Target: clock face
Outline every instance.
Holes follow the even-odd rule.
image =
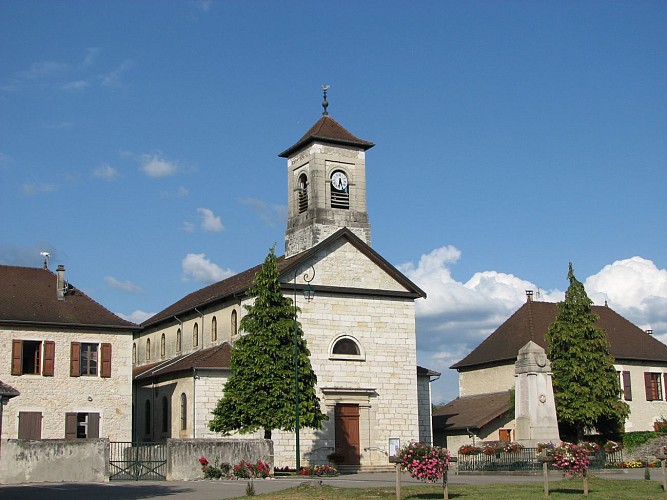
[[[331,182],[332,188],[338,191],[346,191],[348,184],[348,180],[345,174],[341,171],[337,171],[332,174],[331,178]]]

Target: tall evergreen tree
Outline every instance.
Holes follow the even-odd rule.
[[[276,256],[272,247],[248,292],[254,299],[254,303],[245,307],[247,314],[241,319],[240,326],[243,333],[233,344],[231,355],[231,375],[224,387],[224,395],[218,402],[209,425],[210,430],[227,434],[233,431],[248,433],[261,429],[265,430],[265,438],[270,439],[272,430],[279,429],[290,431],[295,429],[294,335],[295,308],[292,299],[285,297],[281,289]],[[300,324],[297,323],[299,402],[300,427],[320,428],[323,421],[328,418],[320,411],[320,402],[315,390],[317,379],[310,362],[310,355]]]
[[[555,320],[550,326],[546,337],[548,345],[547,354],[551,362],[555,400],[561,435],[581,441],[586,428],[596,427],[602,433],[618,432],[629,414],[629,406],[620,399],[621,391],[618,376],[613,364],[614,360],[610,353],[606,332],[595,324],[599,316],[591,312],[592,301],[587,295],[583,285],[575,278],[571,262],[567,276],[570,283],[563,302],[558,302],[559,312]]]

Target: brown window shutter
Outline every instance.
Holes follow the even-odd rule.
[[[44,341],[44,349],[43,368],[42,372],[43,376],[53,376],[54,374],[55,345],[55,341]]]
[[[12,341],[12,356],[11,375],[22,375],[22,341],[16,339]]]
[[[667,400],[667,373],[663,373],[663,379],[664,381],[662,389],[663,389],[663,393],[661,396],[662,398],[666,398]]]
[[[88,422],[87,433],[87,438],[99,438],[99,419],[100,421],[99,413],[88,413],[88,419],[87,424]]]
[[[625,401],[632,401],[631,379],[629,371],[623,371],[622,374],[624,397]]]
[[[644,373],[644,377],[646,396],[646,400],[648,401],[652,401],[653,399],[652,384],[651,374],[650,372],[646,372]]]
[[[41,412],[19,412],[19,418],[18,439],[35,440],[41,440],[41,428],[42,416]]]
[[[75,377],[80,376],[80,342],[72,342],[71,345],[70,376]]]
[[[103,343],[101,346],[101,371],[100,373],[101,377],[107,378],[111,377],[111,363],[112,345],[109,343]]]
[[[73,440],[77,438],[77,413],[73,413],[68,412],[66,415],[66,420],[65,439],[69,440]]]

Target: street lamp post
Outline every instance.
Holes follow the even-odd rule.
[[[300,470],[300,454],[299,399],[298,363],[299,359],[298,337],[297,306],[297,288],[296,284],[299,271],[298,267],[294,273],[294,369],[295,391],[295,424],[296,468],[297,474]],[[315,269],[311,264],[309,269],[303,275],[303,279],[306,284],[303,291],[306,302],[310,302],[314,296],[314,290],[310,284],[315,276]]]

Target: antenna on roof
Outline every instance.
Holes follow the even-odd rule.
[[[323,107],[323,111],[322,115],[324,116],[328,116],[327,108],[328,106],[327,96],[327,92],[330,88],[330,85],[326,84],[328,85],[322,85],[322,89],[323,91],[324,97],[322,105]]]
[[[44,257],[43,269],[48,269],[48,260],[50,257],[50,253],[48,252],[40,252],[40,254],[43,258]]]

